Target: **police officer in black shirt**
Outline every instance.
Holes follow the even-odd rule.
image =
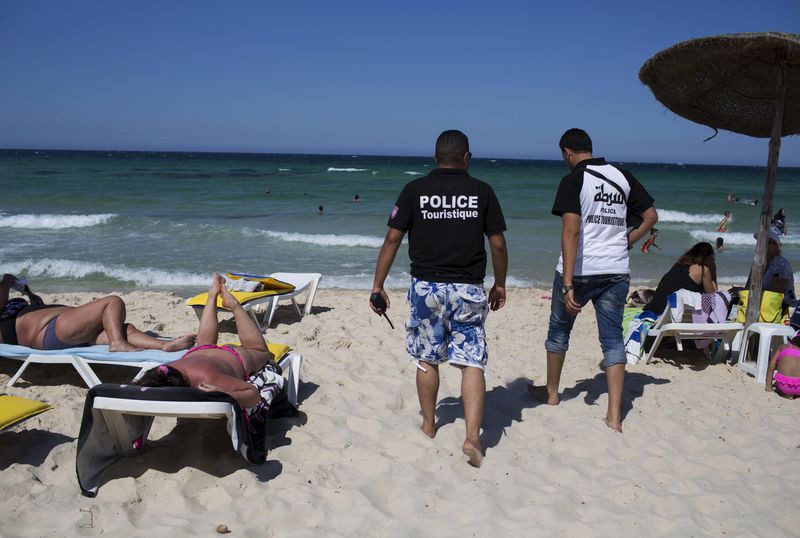
[[[384,283],[405,233],[409,234],[409,252],[412,280],[408,294],[411,311],[406,338],[407,350],[417,367],[416,381],[423,418],[421,430],[432,439],[436,433],[434,414],[439,384],[438,364],[448,362],[462,370],[462,395],[467,433],[462,449],[472,466],[480,466],[483,454],[479,438],[485,395],[484,369],[488,358],[484,326],[489,309],[497,310],[505,304],[505,282],[507,270],[507,251],[503,233],[506,229],[502,211],[491,186],[467,174],[471,156],[467,137],[460,131],[450,130],[442,133],[437,140],[435,160],[439,167],[427,176],[409,182],[399,195],[388,222],[389,229],[378,257],[370,305],[376,313],[383,314],[390,304]],[[487,296],[483,286],[487,261],[484,236],[489,238],[495,282]]]

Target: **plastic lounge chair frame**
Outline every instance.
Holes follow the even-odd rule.
[[[0,347],[0,356],[24,361],[21,366],[6,384],[7,388],[13,386],[30,364],[71,364],[89,388],[102,382],[93,370],[90,364],[105,364],[140,368],[133,380],[139,379],[147,370],[164,363],[158,361],[136,360],[97,360],[83,356],[78,352],[51,354],[38,353],[36,349],[28,348],[31,352],[24,358],[13,356],[3,355]]]
[[[281,301],[291,301],[297,313],[300,318],[310,313],[319,282],[322,276],[320,273],[288,273],[278,272],[267,276],[294,285],[295,289],[289,292],[267,296],[242,303],[243,309],[248,312],[257,324],[262,333],[268,329],[278,305]],[[303,293],[307,293],[303,309],[301,310],[296,298]],[[203,305],[194,305],[193,308],[199,319],[202,315]]]
[[[8,358],[23,360],[23,364],[9,380],[6,386],[13,386],[29,365],[34,363],[45,364],[72,364],[87,386],[91,387],[101,383],[101,381],[91,367],[91,364],[105,364],[141,368],[132,381],[138,380],[147,370],[164,363],[156,361],[136,360],[100,360],[83,357],[78,350],[70,353],[50,354],[35,353],[39,350],[27,348],[30,352],[25,359],[13,356]],[[290,401],[296,408],[302,357],[299,353],[289,352],[277,362],[287,374],[289,383],[288,396]],[[2,350],[2,344],[0,344],[0,356],[4,356]],[[125,357],[124,353],[118,354]]]
[[[120,398],[96,397],[93,403],[93,408],[101,411],[118,453],[127,456],[135,455],[138,449],[129,442],[136,435],[125,420],[124,415],[173,417],[178,418],[227,419],[227,427],[235,451],[239,444],[234,426],[235,410],[232,404],[226,402],[141,400]],[[287,374],[288,390],[287,398],[293,407],[298,408],[299,377],[302,355],[290,351],[279,363]],[[149,425],[143,437],[147,438],[149,431]]]
[[[678,351],[683,351],[683,340],[722,340],[722,345],[718,348],[714,360],[720,360],[724,354],[731,351],[731,344],[737,333],[744,330],[744,324],[731,322],[725,323],[695,323],[673,322],[669,321],[671,317],[669,303],[655,324],[648,332],[648,336],[654,336],[655,340],[651,346],[646,359],[645,364],[650,362],[662,341],[665,337],[674,337]]]

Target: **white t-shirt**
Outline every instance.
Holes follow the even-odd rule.
[[[553,214],[560,216],[564,213],[578,213],[581,218],[581,227],[573,276],[584,276],[614,274],[626,274],[630,272],[628,255],[627,224],[628,211],[638,215],[653,205],[653,199],[635,178],[628,172],[607,164],[603,158],[583,160],[574,170],[561,181],[552,210]],[[563,274],[563,254],[558,260],[557,271]]]

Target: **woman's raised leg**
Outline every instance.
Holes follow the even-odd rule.
[[[217,298],[224,287],[224,281],[222,277],[215,272],[212,278],[212,284],[208,292],[208,297],[201,316],[200,324],[196,339],[196,345],[216,344],[218,340],[218,325]]]
[[[274,356],[268,350],[264,337],[259,328],[255,320],[246,312],[238,301],[227,289],[223,287],[221,292],[222,298],[222,304],[233,312],[239,338],[243,348],[247,351],[247,355],[250,360],[250,373],[259,371],[265,367],[270,361],[274,360]]]

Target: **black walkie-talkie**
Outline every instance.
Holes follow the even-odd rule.
[[[371,294],[370,298],[370,302],[375,308],[379,310],[382,315],[386,318],[392,329],[394,329],[393,325],[386,313],[387,307],[386,301],[380,293],[375,292]]]

